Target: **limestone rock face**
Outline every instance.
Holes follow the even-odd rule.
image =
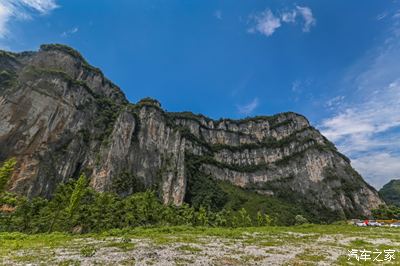
[[[145,99],[136,104],[129,103],[119,88],[103,76],[101,71],[89,65],[77,51],[63,45],[43,45],[39,51],[18,53],[0,52],[0,162],[14,156],[19,161],[8,186],[9,190],[32,197],[37,195],[50,197],[57,185],[84,172],[91,180],[91,184],[97,191],[114,191],[124,196],[148,188],[156,188],[165,203],[182,204],[187,190],[188,173],[187,162],[196,159],[197,171],[240,187],[268,196],[294,196],[302,202],[331,210],[344,215],[355,213],[367,215],[370,209],[383,203],[375,189],[369,186],[351,166],[349,160],[344,156],[302,116],[294,113],[283,113],[272,116],[257,117],[240,120],[221,119],[217,121],[187,112],[171,113],[162,110],[157,100]]]

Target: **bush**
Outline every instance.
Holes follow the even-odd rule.
[[[95,254],[97,250],[97,249],[91,246],[85,246],[87,247],[83,247],[80,251],[80,254],[84,257],[93,257]]]
[[[13,172],[14,168],[16,164],[16,160],[15,158],[11,158],[3,163],[3,164],[0,168],[0,193],[4,191],[7,184]]]
[[[298,225],[307,224],[308,222],[308,220],[301,215],[296,215],[295,218],[295,224]]]

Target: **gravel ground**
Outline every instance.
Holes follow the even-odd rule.
[[[352,261],[347,261],[348,250],[353,248],[370,247],[370,249],[388,246],[398,249],[400,245],[398,241],[386,238],[376,238],[348,236],[340,234],[331,234],[327,235],[321,234],[288,232],[277,234],[255,233],[245,233],[239,237],[193,236],[187,235],[187,238],[170,236],[166,239],[138,238],[134,236],[94,238],[87,237],[72,239],[65,246],[57,247],[47,247],[31,249],[22,248],[11,251],[0,259],[1,265],[163,265],[296,265],[344,265],[348,264],[359,265]]]

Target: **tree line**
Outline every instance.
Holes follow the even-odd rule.
[[[201,206],[196,208],[185,203],[179,206],[171,205],[164,205],[157,196],[155,192],[150,190],[133,194],[126,197],[121,197],[114,193],[98,193],[88,185],[88,180],[83,173],[77,180],[71,180],[58,186],[51,199],[37,197],[30,199],[6,191],[6,185],[16,163],[15,159],[9,159],[0,168],[0,231],[17,231],[30,233],[51,232],[55,231],[85,233],[90,232],[99,232],[111,229],[144,226],[170,226],[181,225],[227,227],[239,227],[272,225],[276,222],[267,214],[259,212],[253,217],[243,208],[235,211],[228,209],[216,211]],[[297,223],[305,223],[308,221],[302,217],[296,217]]]

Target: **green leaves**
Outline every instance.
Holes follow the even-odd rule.
[[[170,205],[164,205],[154,191],[138,192],[125,197],[121,197],[113,193],[100,193],[88,186],[88,179],[83,174],[76,180],[71,180],[59,186],[51,199],[35,198],[29,199],[8,193],[1,193],[0,198],[0,204],[8,204],[15,210],[6,214],[0,213],[0,231],[18,231],[30,233],[49,232],[57,231],[62,232],[82,233],[107,231],[113,229],[121,229],[137,227],[158,226],[176,226],[180,225],[195,226],[242,227],[271,225],[278,221],[277,216],[270,217],[267,213],[272,214],[277,212],[277,205],[270,201],[259,201],[267,198],[257,194],[253,194],[230,185],[229,188],[234,190],[230,191],[225,188],[221,190],[221,195],[229,195],[228,199],[231,203],[234,198],[239,200],[239,205],[234,204],[230,207],[222,203],[218,209],[214,209],[209,205],[202,205],[219,200],[202,193],[196,194],[198,207],[184,203],[180,206]],[[9,161],[1,167],[3,176],[9,176],[15,164],[13,161]],[[212,188],[212,184],[219,187],[220,183],[210,183],[204,186],[200,186],[200,182],[212,182],[199,178],[197,185],[199,190]],[[202,201],[200,195],[208,199]],[[283,205],[278,205],[279,209],[283,209]]]
[[[6,186],[14,170],[14,168],[17,162],[15,158],[11,158],[3,163],[3,164],[0,168],[0,193],[5,191]]]
[[[67,208],[67,211],[70,216],[74,215],[73,214],[84,194],[86,186],[87,186],[87,179],[85,175],[83,173],[79,178],[75,185],[75,187],[72,193],[69,204]]]

